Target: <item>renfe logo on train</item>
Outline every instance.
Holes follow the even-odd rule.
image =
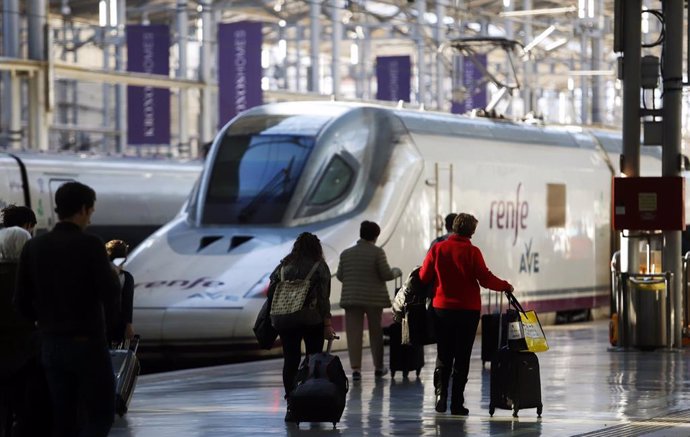
[[[513,231],[513,238],[512,245],[515,246],[517,242],[519,232],[527,228],[527,220],[529,213],[529,205],[528,201],[520,199],[522,183],[518,183],[514,201],[510,200],[501,200],[491,201],[490,208],[489,228],[492,229],[508,230]],[[532,250],[532,238],[529,242],[524,244],[524,252],[520,254],[520,273],[526,272],[530,274],[539,272],[539,253]]]
[[[520,191],[523,183],[519,183],[517,186],[515,201],[492,201],[490,207],[490,215],[489,228],[493,230],[494,226],[498,229],[503,229],[514,230],[513,247],[516,244],[518,235],[520,229],[526,229],[527,225],[526,220],[529,213],[529,205],[527,201],[520,201]]]

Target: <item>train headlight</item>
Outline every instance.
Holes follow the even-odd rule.
[[[270,284],[270,275],[271,274],[267,273],[252,286],[244,296],[244,298],[263,298],[267,297],[268,291]]]

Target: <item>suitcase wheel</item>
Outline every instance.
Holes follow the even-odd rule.
[[[541,418],[542,410],[542,406],[538,406],[540,407],[537,407],[537,414],[539,418]]]
[[[336,426],[337,422],[332,422],[333,424],[333,429],[336,429]]]
[[[513,411],[513,416],[514,418],[518,418],[518,411],[519,411],[516,407]]]
[[[391,370],[391,378],[394,378],[396,373],[396,372],[395,370]]]
[[[489,411],[491,417],[493,417],[494,411],[495,413],[495,408],[492,406],[490,406]]]
[[[416,376],[418,379],[421,371],[421,368],[417,368],[419,369],[416,369]]]
[[[408,379],[409,371],[403,371],[403,377],[404,379]]]

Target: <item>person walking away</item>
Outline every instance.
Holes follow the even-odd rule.
[[[375,244],[381,229],[375,222],[363,221],[360,226],[360,238],[354,245],[341,253],[336,276],[342,283],[340,306],[345,310],[345,317],[348,352],[353,373],[352,378],[356,381],[361,379],[362,342],[363,338],[363,320],[365,313],[367,318],[371,351],[376,377],[383,377],[388,371],[383,362],[383,335],[381,323],[383,309],[392,306],[386,283],[401,275],[400,269],[390,267],[384,250]]]
[[[436,243],[447,240],[452,233],[452,228],[454,220],[457,215],[456,213],[451,213],[445,216],[444,222],[445,228],[447,232],[433,240],[429,248],[429,251]]]
[[[122,240],[111,240],[106,243],[105,247],[108,258],[111,264],[111,268],[118,278],[121,286],[121,303],[120,320],[118,320],[113,333],[113,337],[110,339],[111,343],[121,343],[124,339],[133,340],[135,333],[133,326],[133,305],[134,279],[130,272],[126,271],[122,266],[128,255],[129,246]]]
[[[15,286],[17,266],[23,245],[32,237],[36,222],[36,216],[29,207],[10,205],[2,210],[3,227],[0,231],[0,436],[33,436],[49,434],[51,421],[47,386],[38,357],[38,342],[34,324],[20,316],[13,308],[12,302]]]
[[[107,342],[107,329],[111,329],[119,310],[120,287],[117,278],[112,272],[103,243],[98,237],[84,232],[95,209],[96,195],[93,189],[78,182],[67,182],[59,187],[55,195],[56,210],[59,221],[50,232],[28,240],[22,252],[17,273],[17,287],[15,291],[15,304],[19,312],[26,318],[37,322],[41,337],[41,359],[51,393],[53,413],[53,437],[73,437],[77,436],[106,437],[114,421],[114,377]]]
[[[322,352],[324,339],[334,338],[335,333],[332,327],[330,309],[331,273],[324,259],[322,246],[317,236],[308,232],[303,232],[297,237],[289,254],[281,260],[270,276],[269,294],[268,298],[272,301],[276,286],[282,280],[304,279],[313,271],[310,280],[312,286],[308,300],[315,292],[316,306],[312,319],[291,327],[285,327],[275,326],[282,343],[284,361],[282,374],[285,393],[285,397],[288,401],[288,406],[285,418],[285,422],[292,422],[293,418],[289,406],[289,395],[295,387],[295,383],[301,358],[301,345],[303,341],[307,355]]]
[[[511,284],[497,277],[487,268],[480,249],[472,244],[470,240],[476,229],[478,221],[474,216],[461,212],[454,220],[452,229],[453,233],[447,240],[435,244],[427,254],[420,270],[420,278],[423,283],[430,283],[435,280],[435,296],[433,300],[437,346],[436,368],[434,374],[434,383],[436,399],[436,412],[446,412],[447,406],[448,386],[452,371],[451,415],[468,415],[469,411],[464,405],[464,391],[468,376],[471,353],[480,316],[481,303],[479,286],[497,291],[512,292],[513,288]]]

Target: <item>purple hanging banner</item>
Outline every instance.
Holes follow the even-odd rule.
[[[376,57],[376,64],[377,89],[376,100],[397,101],[402,100],[406,102],[410,102],[411,60],[409,56],[391,56],[387,57]]]
[[[170,144],[170,126],[171,122],[170,95],[169,89],[161,88],[134,86],[127,86],[127,108],[128,132],[127,139],[129,145],[151,145]],[[170,38],[168,25],[126,25],[127,53],[127,71],[157,74],[169,76],[169,54]]]
[[[261,86],[262,74],[261,60],[262,44],[262,23],[243,21],[242,22],[218,24],[218,71],[219,93],[219,127],[221,127],[240,112],[263,103],[263,94]]]
[[[486,107],[488,102],[487,99],[486,82],[482,70],[478,68],[471,58],[466,56],[462,58],[463,71],[462,78],[462,85],[466,91],[466,97],[464,101],[458,102],[453,100],[452,105],[451,112],[459,114],[471,111],[473,109],[482,109]],[[486,69],[487,65],[487,56],[483,54],[474,55],[474,60]]]

